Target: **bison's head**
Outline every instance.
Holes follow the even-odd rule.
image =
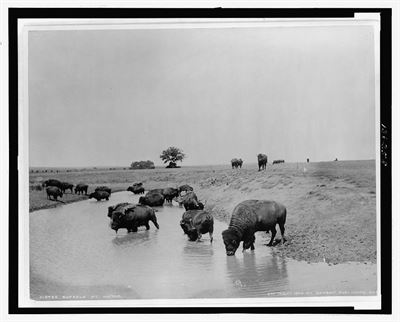
[[[111,220],[110,225],[111,229],[115,230],[117,234],[119,228],[121,228],[124,226],[123,224],[125,220],[125,214],[119,211],[114,211],[111,215]]]
[[[147,198],[142,196],[141,198],[140,196],[138,203],[144,205],[148,204],[147,203]]]
[[[89,196],[89,199],[95,198],[96,195],[98,195],[94,192],[95,193],[91,193]]]
[[[230,256],[234,255],[236,251],[239,246],[240,242],[240,238],[237,234],[237,233],[229,229],[228,229],[224,231],[223,230],[222,235],[226,250],[226,254],[229,256]]]
[[[134,192],[134,190],[132,186],[130,186],[127,188],[127,192],[128,191]]]

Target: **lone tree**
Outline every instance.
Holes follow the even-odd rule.
[[[181,161],[184,159],[185,155],[181,149],[174,147],[169,147],[168,149],[164,150],[160,156],[164,163],[170,162],[166,168],[178,168],[176,162],[179,161],[183,162]]]

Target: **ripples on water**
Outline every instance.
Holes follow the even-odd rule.
[[[221,233],[228,225],[215,220],[214,243],[210,243],[208,234],[202,235],[202,242],[189,242],[178,223],[184,210],[175,205],[160,207],[156,214],[160,227],[158,231],[151,222],[149,232],[142,226],[137,233],[127,233],[126,229],[119,230],[117,234],[110,229],[107,214],[107,206],[126,201],[134,203],[139,199],[129,192],[113,193],[109,201],[101,201],[87,200],[51,209],[36,211],[30,215],[30,256],[31,296],[35,299],[42,299],[42,295],[68,295],[81,294],[87,296],[109,296],[115,294],[123,298],[195,298],[218,297],[258,297],[273,296],[290,295],[296,292],[335,290],[376,291],[376,265],[346,264],[331,267],[325,264],[308,264],[287,259],[274,255],[273,251],[261,244],[261,237],[256,238],[256,250],[242,253],[239,248],[235,256],[226,256]]]

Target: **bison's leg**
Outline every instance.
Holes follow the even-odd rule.
[[[151,229],[150,228],[148,221],[145,225],[146,229],[147,230]]]
[[[279,225],[280,230],[282,239],[282,244],[286,242],[286,238],[284,236],[285,229],[284,225],[285,224],[280,222]]]
[[[197,236],[198,234],[197,241],[198,242],[199,242],[202,236],[200,232],[201,231],[197,231]]]
[[[275,238],[277,230],[276,232],[276,229],[274,225],[270,230],[272,234],[270,242],[266,245],[268,246],[272,246],[274,238]]]
[[[209,233],[210,239],[211,244],[213,241],[213,231],[210,231]]]

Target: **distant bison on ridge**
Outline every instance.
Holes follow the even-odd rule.
[[[274,160],[273,163],[274,164],[284,163],[286,161],[282,160]]]
[[[276,201],[254,200],[247,200],[238,204],[233,211],[228,229],[223,231],[222,235],[226,250],[226,254],[229,256],[234,255],[241,241],[243,241],[243,250],[250,248],[254,250],[254,244],[255,238],[254,233],[257,231],[271,231],[272,235],[268,246],[272,246],[276,233],[276,224],[279,224],[283,244],[286,240],[284,234],[285,230],[284,226],[286,221],[286,207]]]
[[[241,168],[243,163],[243,161],[244,160],[235,158],[231,160],[232,169],[237,168]]]
[[[268,162],[268,158],[267,155],[263,154],[258,154],[257,159],[258,159],[258,163],[259,171],[267,169],[266,168],[266,166]]]

